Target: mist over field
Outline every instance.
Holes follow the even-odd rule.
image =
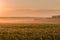
[[[49,17],[51,18],[47,18],[35,17],[4,17],[0,18],[0,23],[38,23],[39,24],[43,23],[47,24],[45,23],[49,24],[47,23],[53,24],[51,23],[56,24],[60,24],[60,18],[53,18]]]

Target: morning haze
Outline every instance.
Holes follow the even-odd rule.
[[[0,23],[10,23],[11,22],[11,23],[20,23],[21,21],[23,24],[24,22],[27,23],[27,22],[32,22],[32,23],[46,23],[49,22],[49,23],[52,23],[53,22],[54,23],[55,22],[55,23],[57,22],[58,23],[58,21],[60,19],[56,20],[56,22],[55,22],[55,19],[53,19],[51,20],[51,18],[52,16],[60,15],[60,0],[0,0]],[[50,19],[47,19],[47,18],[50,18]],[[19,17],[21,17],[19,18]],[[36,17],[38,17],[36,18]],[[46,18],[46,17],[48,17]],[[41,19],[41,18],[43,18]],[[5,17],[6,17],[6,18]],[[16,18],[17,17],[17,18]],[[24,18],[23,17],[24,17]],[[40,18],[39,18],[40,17]],[[22,19],[21,18],[22,18]],[[54,22],[53,21],[54,21]]]

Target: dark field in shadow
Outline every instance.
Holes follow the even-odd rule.
[[[0,24],[0,40],[60,40],[60,24]]]

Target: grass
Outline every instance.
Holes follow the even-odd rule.
[[[0,24],[0,40],[60,40],[60,24]]]

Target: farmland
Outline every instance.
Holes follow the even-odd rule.
[[[1,23],[0,26],[0,40],[60,40],[60,24],[20,24],[6,23]]]

